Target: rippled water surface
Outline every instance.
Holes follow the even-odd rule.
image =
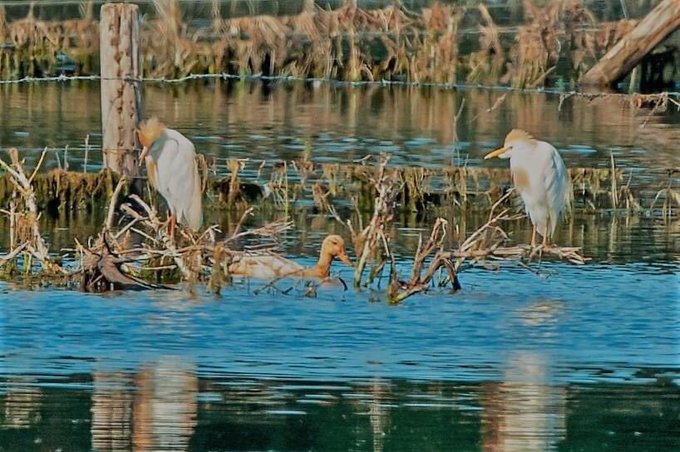
[[[454,294],[436,288],[396,306],[386,305],[384,292],[322,287],[315,298],[303,297],[304,288],[287,282],[257,293],[262,283],[242,281],[214,296],[200,287],[147,292],[88,295],[60,289],[30,290],[16,283],[0,282],[0,450],[417,450],[680,450],[680,307],[678,265],[680,229],[676,218],[663,218],[651,212],[629,215],[618,212],[579,212],[556,232],[559,243],[579,245],[592,260],[582,267],[547,260],[528,269],[507,263],[495,269],[468,267],[459,275],[464,289]],[[509,127],[523,127],[556,144],[569,166],[608,167],[611,152],[639,185],[651,191],[669,183],[664,169],[678,165],[676,116],[633,110],[619,101],[566,99],[560,108],[557,94],[510,94],[498,104],[503,92],[321,85],[317,87],[210,84],[172,87],[145,86],[145,108],[192,137],[200,151],[215,158],[294,159],[306,148],[317,161],[341,162],[384,151],[393,153],[396,163],[432,167],[464,162],[479,167],[483,154],[499,143]],[[0,147],[16,146],[31,160],[48,144],[60,150],[48,165],[64,165],[64,146],[72,169],[85,167],[85,136],[95,150],[99,139],[98,87],[87,85],[0,85]],[[312,264],[318,244],[326,231],[346,232],[326,217],[302,215],[294,218],[295,229],[285,237],[284,250],[303,264]],[[395,220],[398,268],[407,273],[419,237],[430,225],[404,215]],[[71,234],[97,230],[90,224],[46,223],[45,233],[67,246]],[[530,230],[525,220],[511,226],[514,239],[526,241]],[[95,171],[101,159],[89,149],[87,165]],[[452,118],[464,98],[464,113],[455,130]],[[347,282],[353,271],[339,266],[333,270]],[[464,219],[450,217],[451,224],[461,227]],[[217,223],[227,213],[211,212]]]

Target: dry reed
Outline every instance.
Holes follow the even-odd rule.
[[[308,0],[300,13],[293,16],[260,15],[223,19],[219,8],[213,8],[211,24],[204,28],[192,28],[186,20],[186,14],[177,0],[153,0],[155,15],[144,22],[141,32],[143,63],[143,73],[150,77],[173,78],[194,74],[276,75],[356,81],[363,80],[397,80],[418,83],[455,84],[463,73],[468,81],[494,84],[505,82],[517,87],[543,86],[561,58],[568,60],[572,74],[559,74],[563,79],[574,81],[626,32],[634,22],[598,23],[580,0],[553,0],[541,9],[527,0],[523,4],[527,19],[518,29],[498,27],[486,6],[478,5],[479,48],[472,48],[469,54],[461,54],[459,23],[470,11],[438,2],[418,11],[410,11],[400,3],[376,9],[362,9],[352,0],[335,10],[324,10]],[[91,0],[82,11],[82,18],[65,21],[36,20],[31,10],[25,18],[8,22],[0,8],[0,42],[8,43],[0,47],[0,75],[5,79],[66,73],[97,74],[98,24],[93,19]],[[509,42],[503,36],[515,34],[515,42]]]
[[[75,243],[79,258],[75,271],[51,254],[39,228],[39,210],[35,188],[42,157],[33,173],[27,174],[16,150],[11,149],[9,163],[0,160],[13,189],[8,209],[3,211],[10,223],[11,246],[7,254],[0,257],[0,265],[6,273],[20,272],[29,277],[48,278],[57,274],[64,281],[77,281],[82,290],[101,291],[117,288],[156,289],[167,283],[185,282],[191,285],[204,282],[210,290],[217,292],[230,283],[229,264],[244,253],[235,244],[251,238],[256,245],[247,252],[269,252],[278,235],[292,225],[287,221],[275,221],[258,228],[245,229],[243,225],[254,209],[247,206],[236,226],[228,236],[212,226],[199,235],[180,227],[177,237],[170,234],[154,207],[135,195],[123,197],[127,181],[119,179],[108,193],[108,212],[99,232],[88,244]],[[435,219],[429,237],[420,240],[414,254],[410,275],[405,281],[400,278],[392,249],[394,219],[406,186],[412,198],[422,201],[428,192],[424,190],[429,173],[418,170],[389,167],[389,156],[382,155],[374,166],[365,158],[361,164],[329,167],[322,171],[328,185],[335,180],[333,191],[338,196],[349,184],[337,182],[347,175],[362,183],[355,186],[354,207],[360,209],[360,194],[372,201],[370,221],[362,222],[360,214],[355,221],[343,220],[328,199],[331,189],[324,190],[325,206],[335,218],[348,228],[357,258],[354,274],[354,286],[380,289],[383,270],[389,265],[389,283],[385,289],[389,302],[398,303],[414,294],[426,291],[436,285],[459,289],[458,275],[466,263],[487,265],[497,261],[511,261],[525,266],[548,255],[577,264],[588,261],[576,247],[532,247],[522,244],[513,244],[502,224],[524,218],[524,214],[514,214],[510,201],[514,195],[511,189],[499,197],[497,189],[490,188],[484,193],[490,204],[486,221],[469,235],[459,235],[459,244],[451,249],[445,247],[448,223],[440,218]],[[277,169],[288,168],[302,182],[296,194],[279,194],[290,200],[320,185],[308,183],[318,168],[306,155],[288,165],[276,165]],[[651,205],[652,211],[659,200],[664,199],[662,215],[675,215],[680,205],[680,197],[672,187],[673,178],[677,171],[669,171],[669,183],[657,195]],[[605,198],[622,208],[622,185],[616,180],[591,189],[609,193]],[[244,184],[236,178],[246,161],[233,161],[229,188]],[[304,285],[305,296],[313,296],[316,285]],[[619,174],[613,159],[609,174]],[[461,174],[467,178],[472,169],[467,167]],[[405,202],[407,210],[418,203]],[[583,174],[576,184],[586,184]],[[468,187],[466,191],[468,198],[473,190]],[[279,180],[288,176],[277,174]]]

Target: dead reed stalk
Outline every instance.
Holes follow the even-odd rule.
[[[48,246],[42,236],[39,225],[39,214],[32,182],[45,157],[46,149],[42,154],[33,172],[28,176],[24,169],[24,161],[19,159],[19,154],[17,148],[11,148],[9,152],[11,164],[7,164],[4,160],[0,159],[0,165],[10,176],[15,188],[15,201],[11,204],[10,211],[1,211],[10,217],[11,230],[14,235],[11,240],[14,246],[22,249],[24,257],[24,272],[29,275],[32,273],[32,258],[36,259],[41,266],[43,271],[49,274],[66,274],[65,270],[50,258]],[[5,263],[9,260],[9,256],[5,256]],[[14,252],[15,257],[19,252]],[[14,253],[10,252],[10,256]]]
[[[370,258],[374,257],[375,265],[366,284],[370,284],[372,280],[382,268],[384,264],[384,260],[376,255],[376,250],[382,249],[382,243],[385,238],[385,229],[393,220],[395,198],[398,192],[395,188],[398,181],[394,172],[387,172],[386,167],[389,160],[389,156],[382,154],[378,163],[377,174],[369,177],[377,193],[374,202],[373,213],[368,225],[356,234],[353,227],[349,230],[353,232],[352,239],[358,257],[354,273],[354,286],[359,288],[362,284],[362,279],[365,268]]]

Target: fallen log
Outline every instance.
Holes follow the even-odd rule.
[[[604,87],[609,87],[625,78],[637,65],[643,57],[650,53],[653,49],[680,26],[680,0],[665,0],[660,3],[643,19],[637,25],[631,32],[626,35],[604,56],[600,59],[598,63],[582,76],[580,80],[580,85],[596,85]]]

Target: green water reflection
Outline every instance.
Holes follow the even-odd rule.
[[[542,379],[546,370],[537,356],[520,355],[510,371],[523,374],[520,380],[474,383],[433,381],[417,382],[378,379],[354,382],[256,380],[235,376],[198,377],[190,365],[170,361],[153,363],[134,373],[99,373],[73,376],[66,382],[41,382],[38,378],[14,377],[4,380],[6,389],[0,397],[0,442],[3,450],[370,450],[491,450],[514,451],[577,450],[677,450],[680,445],[680,389],[667,386],[661,377],[647,384],[581,383],[554,385]]]

